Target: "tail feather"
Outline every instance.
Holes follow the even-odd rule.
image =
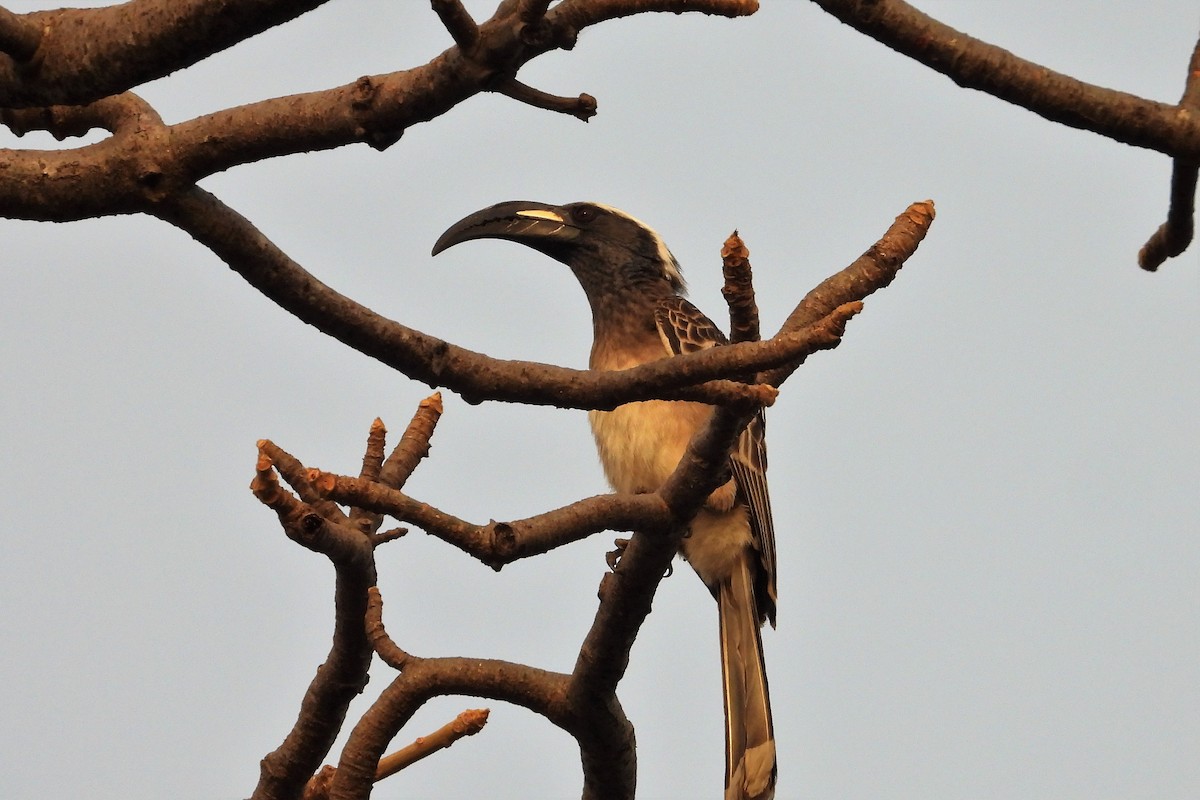
[[[773,797],[777,770],[772,718],[760,633],[760,616],[757,610],[748,552],[728,580],[720,582],[717,594],[719,617],[726,728],[726,785],[725,800],[769,800]]]

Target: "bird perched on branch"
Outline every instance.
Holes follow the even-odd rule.
[[[615,370],[725,344],[727,339],[705,315],[683,297],[685,287],[678,263],[654,229],[610,206],[585,202],[560,206],[513,200],[473,213],[451,226],[434,244],[434,255],[455,244],[472,239],[499,238],[524,244],[567,265],[584,289],[591,307],[594,339],[589,364],[594,370]],[[776,601],[775,543],[767,485],[763,416],[757,415],[741,435],[729,461],[731,480],[710,494],[679,549],[718,601],[726,728],[726,800],[763,800],[775,794],[776,754],[759,628],[767,618],[774,624]],[[652,400],[625,404],[611,411],[589,411],[589,418],[606,477],[616,492],[640,493],[656,491],[676,468],[693,434],[706,423],[714,408],[696,402]]]

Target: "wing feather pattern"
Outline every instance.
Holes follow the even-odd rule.
[[[746,504],[754,540],[758,549],[762,570],[755,581],[760,613],[775,625],[776,593],[776,557],[775,538],[769,493],[766,478],[767,459],[765,437],[765,416],[761,410],[750,422],[731,453],[730,466],[741,500]],[[680,355],[727,344],[728,340],[716,325],[689,301],[681,297],[674,297],[660,303],[655,314],[658,331],[665,347],[673,355]]]

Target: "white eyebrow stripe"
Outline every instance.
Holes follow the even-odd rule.
[[[686,288],[686,282],[683,277],[679,263],[669,249],[661,236],[650,226],[628,213],[612,206],[600,203],[592,204],[620,217],[630,220],[648,232],[653,238],[664,267],[665,277],[682,293]]]
[[[563,223],[564,219],[558,214],[552,211],[535,209],[517,211],[517,216],[548,220],[554,222]]]

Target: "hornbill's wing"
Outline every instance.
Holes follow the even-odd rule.
[[[766,478],[767,460],[765,437],[765,416],[760,409],[740,436],[730,456],[731,472],[738,488],[739,498],[746,504],[752,532],[762,568],[757,584],[760,615],[768,617],[774,626],[776,599],[776,548],[770,500]],[[659,304],[655,313],[656,324],[664,345],[672,355],[680,355],[727,344],[728,340],[716,325],[689,301],[681,297],[674,297]]]

